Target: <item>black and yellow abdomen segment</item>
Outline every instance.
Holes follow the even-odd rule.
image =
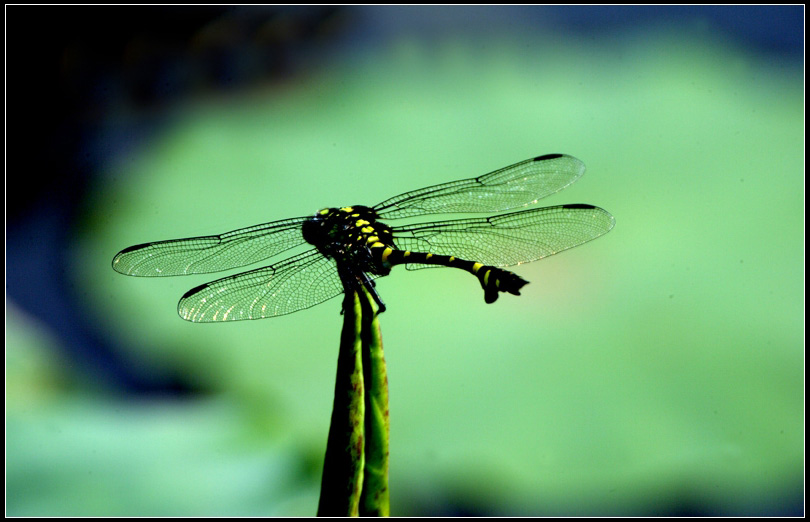
[[[476,276],[485,292],[485,303],[492,303],[496,301],[500,292],[506,292],[515,295],[520,295],[520,289],[528,282],[516,274],[496,267],[472,261],[457,258],[453,256],[439,255],[395,249],[378,243],[371,247],[382,263],[388,266],[410,263],[436,265],[462,269]]]
[[[394,238],[391,227],[377,220],[377,215],[370,207],[355,206],[323,209],[303,224],[302,231],[305,240],[316,246],[321,253],[356,271],[356,275],[366,273],[378,276],[388,275],[393,266],[401,264],[419,264],[445,266],[465,270],[477,277],[485,294],[485,302],[492,303],[496,301],[501,291],[520,296],[520,290],[527,282],[516,274],[494,266],[451,256],[397,249],[394,245]]]

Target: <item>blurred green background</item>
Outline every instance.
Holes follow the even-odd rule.
[[[69,141],[73,162],[61,172],[38,168],[64,157],[34,140],[9,137],[9,215],[7,226],[6,387],[6,514],[15,516],[314,515],[331,408],[341,318],[339,299],[281,318],[225,324],[190,324],[176,316],[176,302],[184,292],[218,275],[157,279],[124,278],[109,267],[114,253],[136,243],[219,232],[314,212],[325,205],[374,204],[407,190],[481,174],[533,156],[555,152],[575,155],[589,167],[581,181],[540,204],[591,203],[616,216],[614,231],[577,249],[515,269],[531,283],[521,294],[486,306],[477,282],[458,270],[395,271],[377,285],[389,309],[381,318],[389,375],[391,423],[391,510],[396,515],[802,515],[804,488],[804,120],[801,7],[785,8],[554,8],[140,9],[104,11],[107,21],[138,17],[118,35],[115,23],[92,44],[50,48],[60,59],[39,64],[36,70],[59,78],[51,109],[79,91],[81,103],[63,121],[81,122],[82,138],[72,141],[66,126],[47,127]],[[42,91],[41,76],[11,75],[8,89]],[[42,22],[43,12],[8,10],[9,17]],[[781,40],[742,30],[772,24]],[[28,106],[8,115],[8,129],[34,109]],[[11,189],[24,182],[38,187],[17,194]],[[181,30],[167,27],[174,18],[187,21]],[[25,45],[7,50],[12,64]],[[64,11],[78,20],[87,8]],[[70,30],[81,43],[81,25]]]

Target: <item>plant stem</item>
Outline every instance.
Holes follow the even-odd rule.
[[[325,457],[318,516],[387,516],[389,512],[388,469],[388,436],[389,432],[387,379],[383,354],[381,334],[373,298],[362,284],[359,290],[347,291],[343,303],[344,321],[339,352],[334,404]]]
[[[360,516],[389,516],[389,490],[388,486],[389,458],[389,423],[388,384],[381,332],[377,313],[372,310],[372,297],[364,287],[364,299],[367,305],[365,309],[373,313],[364,315],[364,323],[369,316],[368,325],[363,327],[363,372],[366,391],[365,398],[365,421],[366,435],[364,475],[364,481],[361,498]]]

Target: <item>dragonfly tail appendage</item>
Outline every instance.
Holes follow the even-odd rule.
[[[484,292],[485,303],[490,304],[495,302],[501,292],[505,292],[515,295],[520,295],[520,289],[528,283],[528,282],[516,274],[493,266],[480,266],[472,273],[478,277]]]

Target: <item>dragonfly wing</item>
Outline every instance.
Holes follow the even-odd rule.
[[[112,263],[113,268],[122,274],[136,276],[169,276],[208,273],[244,266],[266,259],[303,243],[301,228],[303,221],[308,218],[293,218],[245,228],[219,235],[170,240],[141,244],[124,249],[115,256]]]
[[[266,318],[292,313],[318,304],[342,293],[343,288],[334,262],[313,249],[270,266],[238,274],[196,287],[185,294],[178,303],[178,312],[181,317],[191,322],[215,322]]]
[[[540,199],[544,198],[565,188],[582,176],[585,170],[584,164],[579,160],[571,156],[560,154],[551,154],[523,161],[479,177],[441,184],[402,194],[376,205],[374,209],[381,218],[394,219],[427,214],[469,212],[496,212],[520,207],[536,203]]]
[[[498,267],[510,266],[541,259],[592,240],[606,233],[614,226],[615,220],[611,214],[600,208],[583,204],[559,206],[533,209],[484,218],[463,219],[402,226],[393,228],[395,244],[399,249],[452,256]],[[407,269],[425,268],[436,265],[408,264]]]

